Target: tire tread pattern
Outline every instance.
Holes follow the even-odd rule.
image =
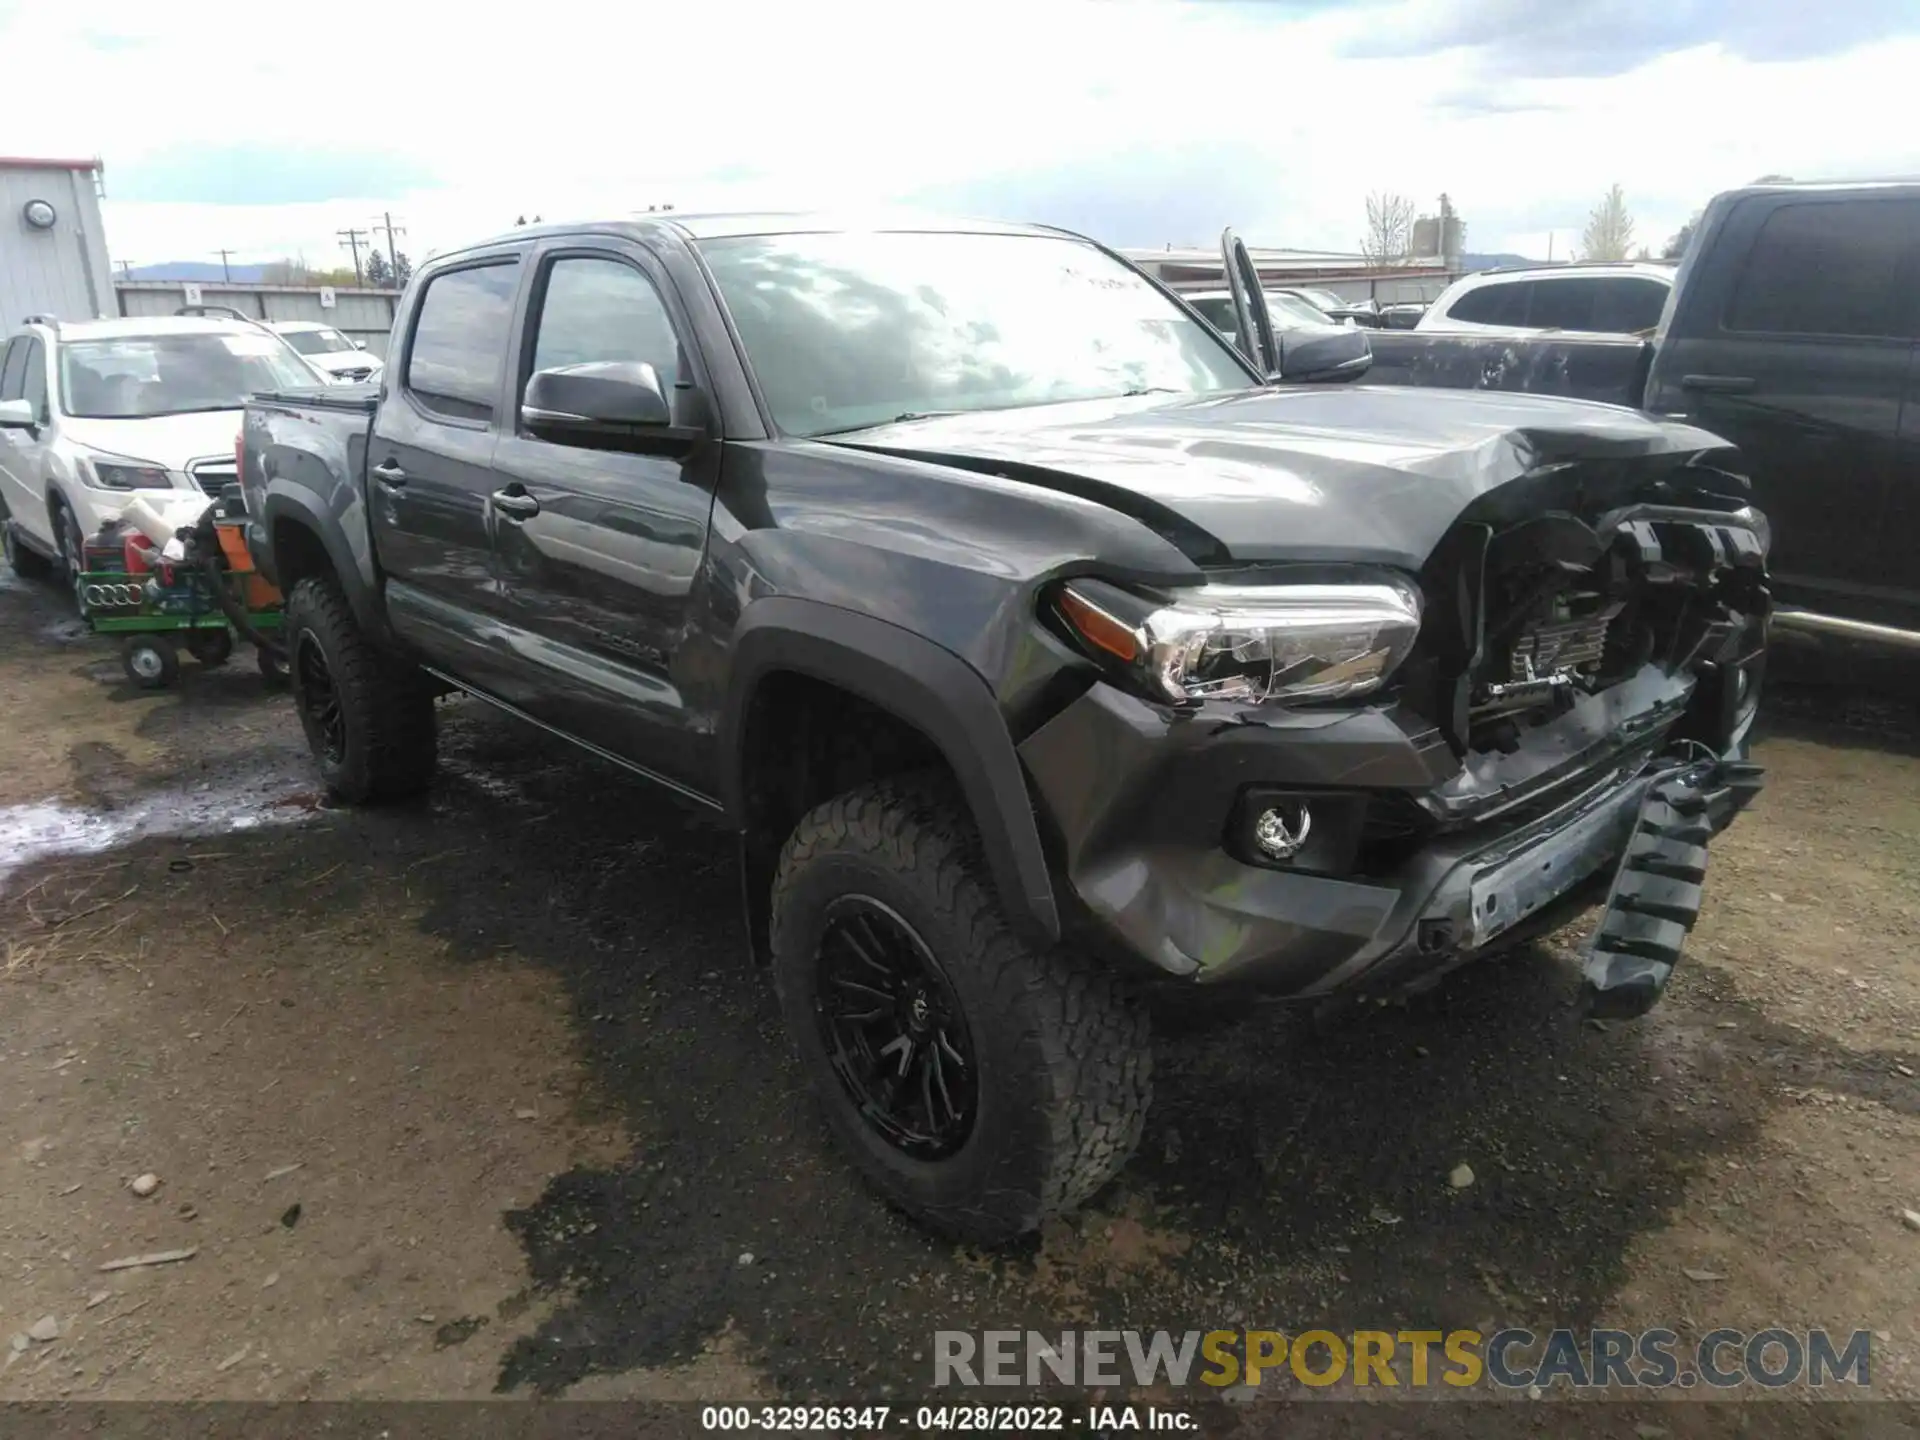
[[[805,869],[826,853],[857,853],[913,880],[953,933],[964,937],[957,955],[939,955],[943,966],[970,968],[986,980],[991,1011],[968,1016],[970,1025],[1014,1034],[1023,1065],[1039,1072],[1041,1112],[1024,1148],[997,1158],[985,1187],[947,1207],[921,1208],[920,1218],[945,1232],[982,1243],[1004,1242],[1087,1200],[1122,1168],[1139,1143],[1151,1094],[1151,1044],[1146,1013],[1107,970],[1063,948],[1037,952],[1014,933],[997,906],[978,837],[957,794],[939,781],[877,781],[844,793],[803,816],[782,852],[774,886],[772,933],[776,985],[781,985],[787,948],[785,896]]]
[[[330,577],[308,577],[297,582],[287,600],[286,633],[290,638],[309,628],[320,641],[342,705],[363,729],[366,744],[357,758],[350,747],[347,766],[328,768],[328,786],[350,803],[376,803],[412,797],[430,784],[437,760],[437,736],[432,694],[418,668],[381,651],[362,632],[343,593]]]

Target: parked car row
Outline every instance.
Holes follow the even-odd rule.
[[[254,321],[205,314],[64,323],[52,316],[34,316],[6,344],[0,359],[0,531],[9,563],[20,574],[46,573],[57,565],[75,573],[81,565],[86,540],[142,492],[199,491],[212,496],[237,479],[234,446],[244,397],[256,391],[327,385],[332,382],[278,335]]]

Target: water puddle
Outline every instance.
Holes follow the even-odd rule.
[[[0,892],[9,876],[28,865],[50,857],[94,855],[154,836],[216,836],[297,823],[310,816],[319,805],[300,803],[310,797],[296,796],[291,804],[285,798],[209,790],[157,792],[104,812],[50,801],[0,807]]]

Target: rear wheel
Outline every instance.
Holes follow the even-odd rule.
[[[269,646],[258,646],[255,660],[263,679],[274,688],[286,687],[291,677],[285,652]]]
[[[210,668],[224,665],[232,655],[234,648],[233,636],[229,630],[197,629],[188,632],[186,644],[189,652],[199,663]]]
[[[4,551],[4,557],[10,569],[23,579],[42,580],[50,576],[54,568],[53,562],[27,544],[18,533],[16,522],[8,517],[0,519],[0,545]]]
[[[330,578],[308,578],[297,583],[288,597],[284,632],[294,698],[308,741],[329,791],[350,803],[375,803],[415,795],[429,785],[436,762],[436,735],[432,692],[419,669],[381,651],[361,631],[344,596]]]
[[[804,816],[783,851],[774,888],[771,931],[774,977],[787,1025],[834,1133],[864,1176],[886,1197],[932,1228],[977,1244],[1002,1243],[1083,1202],[1120,1170],[1138,1142],[1150,1096],[1150,1044],[1145,1013],[1104,970],[1079,956],[1026,945],[1003,920],[961,803],[943,789],[882,782],[852,790]]]

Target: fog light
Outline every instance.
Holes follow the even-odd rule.
[[[1311,830],[1311,814],[1305,803],[1295,807],[1291,817],[1280,808],[1268,808],[1260,813],[1254,824],[1254,840],[1261,853],[1270,859],[1280,861],[1289,860],[1299,853],[1307,843]]]

